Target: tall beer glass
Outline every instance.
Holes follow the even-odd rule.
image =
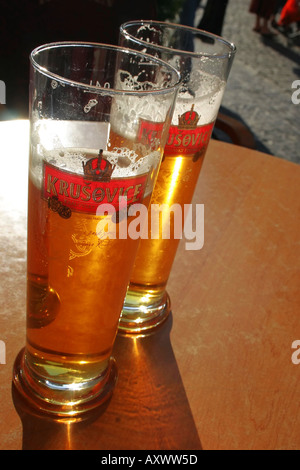
[[[120,315],[139,240],[126,235],[126,230],[135,215],[128,210],[135,204],[148,205],[151,195],[173,111],[180,75],[176,70],[158,59],[119,47],[88,43],[53,43],[36,48],[31,54],[30,103],[30,148],[28,216],[27,327],[26,346],[15,361],[14,382],[21,393],[36,406],[48,413],[58,415],[76,415],[99,405],[111,394],[117,377],[116,366],[111,354]],[[156,128],[159,122],[159,131],[149,136],[144,130]]]
[[[169,213],[163,214],[158,237],[152,231],[154,213],[149,210],[148,236],[141,240],[132,274],[119,325],[119,331],[137,333],[149,331],[165,320],[170,310],[170,298],[165,290],[180,238],[174,232],[175,215],[171,209],[176,205],[180,207],[182,215],[186,213],[185,208],[191,203],[194,191],[221,102],[227,80],[235,53],[235,46],[224,39],[197,29],[163,22],[145,21],[132,21],[122,25],[120,29],[120,44],[158,57],[175,66],[182,73],[182,85],[179,91],[163,159],[151,201],[151,209],[154,205],[164,208],[162,212],[169,208]],[[166,224],[170,227],[165,232]],[[168,238],[162,234],[169,234]]]

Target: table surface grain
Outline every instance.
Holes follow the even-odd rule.
[[[300,338],[299,254],[300,167],[284,160],[223,142],[211,141],[192,203],[204,204],[204,247],[197,251],[186,251],[185,240],[181,240],[168,285],[172,306],[172,313],[167,321],[154,335],[144,338],[117,337],[114,349],[119,371],[119,379],[111,400],[104,406],[80,422],[57,422],[34,413],[17,395],[11,384],[13,362],[25,343],[25,297],[28,122],[24,121],[0,122],[1,177],[0,185],[1,239],[0,292],[1,296],[0,339],[6,346],[5,364],[0,364],[0,449],[117,449],[192,450],[207,449],[300,449],[300,365],[292,361],[292,343]]]

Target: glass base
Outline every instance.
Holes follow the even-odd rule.
[[[32,406],[41,412],[59,417],[73,417],[89,411],[101,405],[110,398],[117,380],[117,368],[114,358],[110,358],[108,366],[103,373],[94,379],[89,381],[71,384],[63,384],[45,379],[31,371],[26,364],[24,347],[20,352],[15,361],[13,371],[13,380],[14,384],[21,395]]]
[[[134,334],[143,335],[153,333],[157,327],[159,327],[167,318],[171,310],[171,302],[168,294],[165,290],[159,297],[154,295],[149,294],[141,296],[141,293],[129,290],[126,297],[119,322],[118,329],[118,334]]]

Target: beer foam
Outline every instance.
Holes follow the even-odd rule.
[[[64,171],[84,176],[83,164],[92,158],[98,158],[99,151],[92,149],[57,149],[49,151],[43,148],[39,147],[38,153],[31,155],[30,170],[30,178],[37,187],[42,187],[43,175],[43,162],[50,164]],[[110,151],[104,150],[102,156],[114,166],[114,168],[111,179],[129,178],[148,173],[159,165],[160,151],[154,151],[144,157],[140,157],[134,151],[127,148],[119,148],[115,147]],[[148,192],[152,189],[153,188],[148,188]]]
[[[139,157],[134,151],[126,148],[118,148],[114,147],[111,151],[104,151],[103,155],[108,161],[114,165],[116,165],[112,175],[112,179],[117,178],[131,177],[134,176],[147,173],[149,172],[151,168],[156,168],[159,162],[160,156],[160,151],[154,151],[143,157]]]
[[[169,113],[170,103],[169,97],[160,96],[158,99],[154,96],[149,94],[148,96],[124,96],[120,98],[118,97],[113,100],[111,111],[111,127],[113,131],[131,140],[135,140],[138,133],[141,120],[149,121],[159,123],[164,122]]]
[[[198,125],[203,125],[214,121],[219,110],[225,88],[225,82],[216,77],[202,71],[194,69],[186,77],[185,83],[181,88],[178,95],[172,121],[173,126],[178,124],[178,117],[189,110],[193,104],[195,110],[200,115]]]
[[[76,121],[49,119],[40,119],[38,115],[32,117],[31,132],[31,145],[36,148],[41,144],[46,150],[50,150],[58,148],[78,147],[79,148],[85,147],[88,141],[91,148],[105,148],[109,133],[109,123],[103,122],[81,121]],[[95,105],[94,101],[90,99],[88,106]]]
[[[136,90],[138,94],[124,94],[120,96],[115,96],[112,101],[110,120],[111,127],[114,131],[123,136],[132,140],[135,140],[139,130],[140,120],[146,120],[157,123],[164,122],[168,115],[171,103],[170,95],[145,93],[139,94],[140,91],[149,91],[159,89],[167,89],[169,83],[168,79],[169,75],[165,69],[155,74],[156,83],[146,80],[140,80],[143,75],[147,76],[147,66],[151,67],[151,63],[145,63],[145,69],[141,71],[135,76],[123,71],[119,71],[117,78],[117,88],[132,90]]]

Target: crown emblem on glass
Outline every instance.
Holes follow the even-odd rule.
[[[102,181],[106,182],[110,181],[112,173],[115,167],[103,157],[103,151],[104,150],[100,149],[99,154],[97,158],[93,158],[87,161],[86,163],[82,162],[84,173],[84,177],[91,180],[96,181]]]
[[[200,118],[199,114],[195,111],[194,110],[194,103],[191,107],[191,110],[186,112],[181,115],[178,116],[178,128],[193,129],[197,127],[198,122]]]

